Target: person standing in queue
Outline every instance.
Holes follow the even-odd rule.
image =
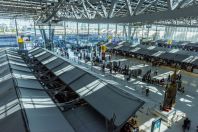
[[[149,88],[146,88],[146,96],[149,96],[149,92],[150,92]]]

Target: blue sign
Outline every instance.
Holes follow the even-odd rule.
[[[158,118],[152,122],[151,132],[160,132],[161,120],[161,118]]]

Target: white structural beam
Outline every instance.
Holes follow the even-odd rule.
[[[98,11],[98,7],[93,6],[88,0],[87,3],[95,12],[96,10],[96,14],[97,13],[102,17],[103,17],[102,13]]]
[[[106,10],[106,7],[104,6],[102,1],[100,1],[100,4],[105,18],[109,17],[108,16],[108,14]]]
[[[168,0],[168,6],[170,10],[174,10],[180,8],[181,8],[186,4],[188,4],[194,1],[192,0],[178,0],[176,1],[172,0]]]
[[[128,41],[131,42],[131,31],[132,25],[133,24],[129,23],[128,30]]]
[[[79,17],[82,18],[82,16],[87,17],[84,11],[79,9],[77,6],[74,6],[74,8],[77,12],[78,10],[78,13],[80,13]]]
[[[120,9],[115,12],[114,15],[114,16],[122,10],[126,5],[125,3],[121,8],[120,6]]]
[[[126,26],[127,25],[123,25],[123,35],[125,38],[126,41],[128,37],[127,35]]]
[[[178,8],[179,8],[185,3],[190,0],[183,0],[181,1],[180,1],[177,7]]]
[[[50,13],[52,14],[50,14],[46,17],[47,18],[42,21],[44,23],[45,23],[49,21],[52,17],[54,17],[62,5],[65,1],[66,0],[60,0],[55,6],[53,9],[54,10]],[[50,12],[50,11],[50,9],[45,12],[46,13]]]
[[[116,8],[117,2],[119,0],[112,0],[111,2],[111,6],[109,12],[108,17],[111,18],[114,16],[114,12]]]
[[[71,8],[74,15],[76,19],[78,19],[78,15],[77,15],[75,10],[74,9],[73,5],[71,5]]]
[[[140,9],[145,0],[139,0],[135,9],[133,13],[133,15],[137,15],[136,14]]]
[[[150,14],[142,14],[134,16],[116,17],[111,18],[89,19],[80,19],[80,20],[64,18],[60,18],[61,20],[65,20],[76,21],[90,23],[133,23],[137,22],[148,23],[157,21],[161,21],[174,19],[185,18],[194,17],[198,17],[198,15],[197,11],[198,7],[197,5],[193,5],[188,7],[175,10],[169,10],[158,12],[157,12]]]
[[[168,9],[171,10],[172,10],[172,0],[167,0]]]
[[[178,6],[181,8],[182,8],[193,2],[193,0],[183,0],[183,1],[179,3],[182,3]]]
[[[85,4],[85,0],[82,0],[82,2],[83,8],[88,19],[89,18],[90,20],[90,13],[89,13]]]
[[[173,0],[172,0],[171,7],[172,10],[176,9],[178,7],[180,2],[182,1],[180,0],[176,1],[178,2],[173,3]]]
[[[129,15],[132,16],[132,12],[131,1],[129,0],[125,0],[126,4],[127,4],[128,12]]]
[[[152,1],[151,2],[151,3],[145,6],[143,9],[136,13],[136,14],[140,14],[146,10],[153,5],[157,3],[156,2],[159,0],[154,0]]]

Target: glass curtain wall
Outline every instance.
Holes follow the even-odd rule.
[[[107,30],[107,24],[100,24],[99,28],[100,26],[99,31],[99,35],[100,39],[105,40],[107,40],[108,31]]]
[[[77,44],[77,40],[78,42],[77,37],[77,23],[75,22],[66,22],[66,41],[72,44],[75,43]]]
[[[98,25],[100,24],[89,24],[89,31],[90,35],[98,35]]]
[[[89,34],[89,30],[88,32],[89,26],[88,28],[89,24],[87,23],[78,23],[78,29],[79,27],[78,31],[78,35],[79,39],[78,37],[79,41],[79,44],[82,44],[80,45],[84,44],[88,44]]]
[[[80,43],[88,43],[88,40],[93,43],[96,43],[103,40],[106,41],[110,39],[112,39],[112,41],[118,41],[122,40],[127,41],[130,37],[133,38],[156,40],[163,39],[170,40],[168,39],[179,41],[187,41],[198,42],[198,28],[194,27],[175,27],[171,26],[155,25],[134,26],[131,26],[131,34],[129,34],[129,25],[123,26],[125,24],[96,24],[78,23],[79,44]],[[74,43],[77,43],[77,23],[75,22],[65,22],[66,24],[66,35],[67,41]],[[62,26],[59,26],[55,27],[55,35],[60,35],[64,36],[65,35],[64,30],[64,26],[62,23]],[[22,29],[28,29],[28,27],[34,28],[33,27],[33,23],[29,22],[27,23],[30,23],[30,26],[25,26],[21,27],[19,26],[20,31],[22,31]],[[36,32],[37,36],[41,36],[38,34],[40,34],[38,26],[36,26]],[[4,29],[4,31],[8,31],[7,30],[5,27],[0,29],[2,35]],[[12,27],[13,31],[16,29]],[[89,33],[88,30],[88,24],[89,26]]]
[[[117,24],[117,38],[120,40],[124,40],[124,36],[123,38],[124,34],[123,29],[123,25],[119,24]]]
[[[111,38],[115,37],[116,29],[116,25],[114,24],[109,24],[108,35],[108,39],[113,39]]]
[[[165,28],[165,32],[164,39],[169,39],[179,41],[187,41],[198,42],[198,28],[186,27],[174,27],[166,26]]]
[[[166,30],[165,32],[165,28],[164,26],[156,25],[146,25],[142,26],[136,26],[132,28],[132,36],[136,38],[151,40],[155,40],[164,39],[165,34]]]
[[[35,34],[34,29],[34,24],[33,20],[15,19],[0,19],[0,45],[1,47],[6,46],[16,47],[18,46],[17,41],[17,37],[20,36],[24,36],[26,42],[31,44],[34,39]]]
[[[89,41],[92,43],[97,43],[101,41],[99,35],[99,30],[100,24],[89,24]]]
[[[198,42],[198,27],[175,27],[171,26],[153,25],[135,26],[131,26],[131,32],[130,32],[128,24],[121,24],[123,23],[117,24],[91,24],[85,23],[67,22],[60,22],[55,26],[51,27],[55,29],[54,37],[55,39],[64,40],[64,38],[66,38],[65,40],[70,43],[80,44],[83,43],[96,43],[103,40],[104,41],[110,40],[114,41],[118,41],[122,40],[127,41],[130,39],[132,39],[136,38],[140,39],[145,38],[143,39],[157,40],[161,39],[181,41],[187,41]],[[31,34],[32,38],[35,38],[32,40],[41,40],[43,39],[41,35],[40,28],[46,30],[47,36],[49,27],[47,26],[42,26],[34,25],[34,21],[32,20],[21,20],[17,19],[17,23],[18,33],[21,34]],[[1,39],[4,43],[8,42],[12,42],[11,41],[16,43],[16,32],[15,19],[3,19],[1,20],[0,21],[0,33]],[[6,36],[10,36],[9,40],[7,40]],[[77,24],[78,26],[78,32],[77,29]],[[89,29],[88,27],[89,24]]]

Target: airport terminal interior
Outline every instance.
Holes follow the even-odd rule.
[[[198,0],[0,0],[0,132],[198,132]]]

